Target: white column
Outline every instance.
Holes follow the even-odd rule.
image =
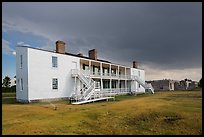
[[[89,77],[91,74],[91,61],[89,61]]]
[[[126,66],[125,68],[125,90],[127,93],[127,86],[126,73]]]
[[[119,67],[118,65],[118,69],[117,74],[119,80]]]
[[[112,79],[110,79],[110,90],[112,93]]]
[[[112,78],[111,73],[111,64],[109,64],[109,70],[110,82],[110,92],[112,92],[112,83],[111,76]]]
[[[103,75],[102,72],[103,74],[102,67],[102,63],[100,61],[100,74],[101,78]]]
[[[103,92],[103,81],[102,76],[103,76],[102,72],[103,74],[102,67],[102,63],[100,61],[100,71],[101,75],[100,73],[101,77],[101,92]]]
[[[78,96],[76,85],[76,75],[75,77],[75,82],[74,87],[76,96],[76,100],[78,100],[77,96]]]
[[[120,94],[120,80],[118,78],[118,91]]]
[[[109,64],[109,75],[111,78],[111,64]]]
[[[103,79],[101,77],[101,90],[103,90]]]
[[[120,86],[119,74],[119,65],[118,67],[117,75],[118,79],[118,92],[120,92],[120,87],[119,84]]]
[[[125,80],[126,78],[126,66],[125,68]]]
[[[139,91],[139,84],[140,83],[136,82],[137,90],[138,93]]]

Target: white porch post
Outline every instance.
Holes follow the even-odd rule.
[[[126,77],[127,79],[126,72],[126,66],[125,68],[125,90],[127,93],[127,80]]]
[[[126,78],[126,66],[125,68],[125,80]]]
[[[136,82],[137,90],[138,93],[139,91],[139,84],[140,83]]]
[[[78,99],[78,95],[76,85],[76,75],[75,78],[75,84],[74,85],[76,86],[74,86],[76,97],[76,102]]]
[[[103,77],[102,71],[103,73],[102,68],[102,63],[100,61],[100,71],[101,75],[100,73],[101,77],[101,91],[99,92],[103,92],[103,82],[102,75]],[[101,95],[101,94],[100,93],[100,95]]]
[[[111,64],[109,64],[109,75],[111,78]]]
[[[91,61],[89,59],[89,77],[91,74]]]
[[[119,67],[118,65],[117,76],[119,80]]]
[[[102,77],[103,74],[101,73],[103,72],[102,69],[102,63],[100,61],[100,76]]]
[[[120,92],[120,85],[119,87],[120,83],[120,79],[119,81],[120,76],[119,75],[119,65],[118,68],[117,74],[118,80],[118,92]]]
[[[111,73],[111,64],[109,64],[109,70],[110,82],[110,92],[112,92],[112,81],[111,76],[112,78]]]

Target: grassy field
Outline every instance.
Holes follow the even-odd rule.
[[[202,134],[202,91],[175,91],[173,92],[167,91],[165,92],[157,92],[154,94],[146,94],[134,96],[117,96],[115,101],[110,101],[108,102],[104,101],[80,105],[74,105],[68,104],[68,101],[54,101],[51,103],[58,107],[55,111],[54,107],[49,102],[28,104],[15,103],[15,98],[4,98],[7,96],[3,94],[2,103],[2,135],[13,134],[17,135],[20,134],[33,134],[38,135],[43,134],[47,135],[54,134],[101,134],[105,135],[110,134],[117,134],[156,135],[164,134],[169,135],[189,134],[198,135]],[[11,97],[15,95],[7,95]]]

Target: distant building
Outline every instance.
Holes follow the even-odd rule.
[[[182,80],[178,82],[175,83],[175,90],[191,90],[197,87],[198,87],[198,82],[187,79],[183,79],[185,80]]]
[[[159,80],[147,81],[147,83],[151,83],[151,84],[153,87],[155,91],[167,90],[171,91],[174,90],[175,87],[174,86],[175,81],[173,80],[167,79],[163,79],[165,80]]]
[[[162,79],[164,80],[159,80],[147,81],[147,83],[151,83],[151,84],[153,87],[155,91],[160,91],[165,90],[165,91],[167,90],[171,91],[178,90],[191,90],[197,87],[198,87],[198,82],[187,79],[181,80],[181,81],[166,79]]]
[[[15,78],[11,79],[10,83],[11,81],[10,86],[11,87],[16,85],[16,78],[14,77]]]

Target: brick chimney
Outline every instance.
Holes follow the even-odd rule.
[[[97,50],[95,49],[91,49],[93,50],[89,50],[89,58],[96,60],[97,60]]]
[[[65,54],[65,42],[59,40],[57,41],[56,42],[56,52],[58,53]]]
[[[138,68],[139,64],[138,62],[134,61],[133,62],[133,68]]]

